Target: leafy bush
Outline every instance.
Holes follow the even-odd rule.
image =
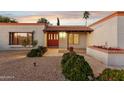
[[[114,81],[123,81],[124,79],[124,70],[119,70],[115,69],[111,70],[113,69],[106,69],[102,72],[103,73],[99,75],[96,79],[96,80],[105,81],[109,81],[107,80]]]
[[[41,56],[41,51],[38,50],[40,49],[33,49],[26,55],[29,57],[37,57]]]
[[[89,80],[93,79],[94,75],[93,77],[93,72],[90,66],[85,60],[83,56],[78,55],[75,53],[74,52],[72,53],[68,52],[70,53],[65,53],[62,58],[61,65],[62,63],[62,73],[64,74],[65,78],[71,80],[76,81],[80,81]]]
[[[38,49],[44,53],[47,51],[47,47],[39,46],[38,45]]]
[[[63,67],[64,65],[67,61],[68,60],[73,56],[77,55],[76,54],[75,52],[72,53],[71,52],[65,53],[62,57],[61,63]]]
[[[27,54],[27,57],[39,57],[43,56],[43,55],[47,50],[47,48],[42,46],[37,47],[39,48],[33,49]],[[42,48],[41,49],[41,47],[42,47]]]

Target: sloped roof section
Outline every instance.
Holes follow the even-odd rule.
[[[73,32],[92,32],[94,30],[86,26],[47,26],[45,30],[44,29],[45,32],[50,31],[55,31],[62,32],[60,31]]]

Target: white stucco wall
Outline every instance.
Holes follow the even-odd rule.
[[[94,31],[88,34],[87,37],[87,44],[88,46],[95,45],[105,45],[105,42],[107,42],[108,46],[111,47],[118,47],[117,31],[118,17],[115,17],[111,18],[105,21],[90,27],[93,29],[94,29]]]
[[[47,33],[44,33],[44,46],[47,47]]]
[[[108,56],[108,65],[111,66],[115,66],[124,67],[124,54],[111,54],[109,55]]]
[[[124,54],[122,53],[118,54],[120,53],[107,53],[97,50],[91,48],[87,48],[87,54],[99,60],[108,66],[110,66],[123,67],[124,65]]]
[[[123,48],[124,48],[124,16],[119,16],[118,19],[118,47]]]
[[[9,45],[9,32],[30,32],[35,31],[34,38],[34,40],[38,40],[38,45],[44,45],[45,41],[44,43],[44,35],[43,28],[44,30],[44,25],[0,25],[0,33],[1,31],[0,38],[0,50],[16,50],[21,49],[23,48],[18,48],[17,47],[21,47],[18,45]],[[16,48],[13,48],[11,47],[16,47]]]
[[[105,64],[108,65],[108,54],[94,49],[88,48],[86,50],[87,54],[99,60]]]

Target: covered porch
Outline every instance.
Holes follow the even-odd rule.
[[[49,26],[44,30],[45,36],[45,45],[49,48],[54,48],[67,49],[69,47],[73,47],[77,49],[86,49],[87,45],[87,33],[89,33],[93,31],[94,30],[90,28],[85,26]]]

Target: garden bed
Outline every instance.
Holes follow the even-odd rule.
[[[118,48],[114,48],[110,47],[108,48],[100,46],[91,46],[88,48],[90,48],[101,51],[107,53],[111,54],[112,53],[120,53],[118,54],[122,53],[123,54],[124,53],[124,49]]]
[[[104,48],[95,46],[91,46],[87,48],[87,54],[94,57],[99,60],[101,61],[108,66],[120,66],[118,67],[123,66],[124,66],[124,49],[114,48]]]

